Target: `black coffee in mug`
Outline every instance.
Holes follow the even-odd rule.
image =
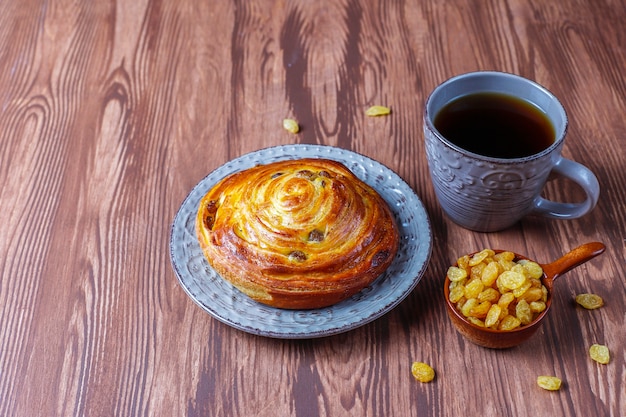
[[[539,153],[554,143],[555,139],[555,129],[545,113],[531,103],[521,99],[501,93],[482,92],[462,96],[445,105],[435,116],[433,122],[436,129],[448,140],[457,146],[473,153],[489,157],[506,159],[521,158]]]

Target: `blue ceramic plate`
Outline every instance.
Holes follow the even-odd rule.
[[[181,285],[194,302],[215,318],[237,329],[254,334],[275,338],[296,339],[323,337],[348,331],[377,319],[398,305],[415,287],[423,275],[430,257],[432,245],[431,229],[424,206],[411,188],[395,173],[378,162],[359,154],[335,147],[311,145],[287,145],[263,149],[239,157],[221,166],[197,184],[183,202],[174,220],[171,231],[170,252],[173,267]],[[313,310],[289,310],[273,308],[253,301],[219,276],[206,261],[196,238],[195,223],[198,206],[201,199],[219,180],[231,174],[257,165],[283,160],[313,157],[335,160],[344,164],[362,180],[374,188],[386,200],[394,215],[400,232],[400,244],[398,252],[391,266],[369,286],[356,295],[334,306]]]

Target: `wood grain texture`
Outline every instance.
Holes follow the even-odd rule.
[[[522,0],[486,1],[479,7],[467,0],[212,1],[206,2],[153,0],[81,2],[33,0],[0,2],[0,300],[0,416],[279,416],[626,415],[625,303],[626,161],[626,37],[624,0],[536,2]],[[261,148],[288,143],[313,143],[343,147],[374,158],[400,174],[422,198],[431,219],[434,243],[431,261],[418,287],[396,309],[372,323],[345,334],[314,340],[272,340],[232,329],[204,313],[186,296],[170,266],[168,242],[171,222],[182,200],[201,178],[230,159]],[[423,146],[422,111],[428,92],[450,76],[473,70],[500,70],[519,74],[542,83],[562,100],[571,121],[563,155],[589,166],[602,186],[600,203],[591,214],[572,222],[527,218],[509,230],[488,234],[474,233],[453,224],[442,214],[430,183]],[[460,255],[488,246],[512,250],[547,263],[583,242],[604,241],[607,253],[559,279],[551,316],[533,340],[517,348],[498,352],[471,345],[455,332],[445,314],[441,287],[447,266]],[[581,198],[580,190],[564,179],[551,180],[544,195],[561,201]],[[579,291],[602,294],[607,306],[593,312],[577,308],[571,300]],[[410,375],[411,361],[428,361],[438,373],[432,384],[418,384]],[[591,362],[586,351],[593,342],[608,345],[614,358],[609,365]],[[559,393],[542,392],[534,382],[539,374],[555,374],[565,381]],[[364,111],[374,103],[391,107],[391,116],[367,118]],[[303,131],[294,136],[280,127],[285,117],[298,119]]]

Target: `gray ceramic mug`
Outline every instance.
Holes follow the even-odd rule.
[[[594,174],[584,166],[561,156],[568,121],[564,108],[556,97],[544,88],[532,81],[516,75],[500,72],[480,71],[454,77],[437,86],[427,100],[424,113],[424,131],[427,156],[431,178],[438,199],[443,210],[455,223],[472,230],[486,232],[498,231],[510,227],[526,215],[534,214],[557,219],[574,219],[585,215],[595,207],[599,196],[599,184]],[[555,138],[549,147],[529,156],[514,158],[497,158],[477,154],[459,147],[443,136],[435,127],[434,119],[440,110],[452,101],[463,96],[482,92],[506,94],[529,102],[545,114],[554,128]],[[578,184],[586,194],[586,201],[579,203],[567,203],[551,201],[541,197],[542,190],[550,174],[562,175]]]

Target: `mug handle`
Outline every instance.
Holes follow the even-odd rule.
[[[565,158],[561,157],[554,167],[552,172],[565,177],[575,182],[583,189],[586,194],[586,200],[581,203],[566,203],[556,202],[539,197],[536,198],[533,203],[533,213],[549,218],[562,219],[575,219],[583,216],[592,210],[597,203],[599,197],[600,189],[598,181],[596,177],[588,168],[583,165]]]

